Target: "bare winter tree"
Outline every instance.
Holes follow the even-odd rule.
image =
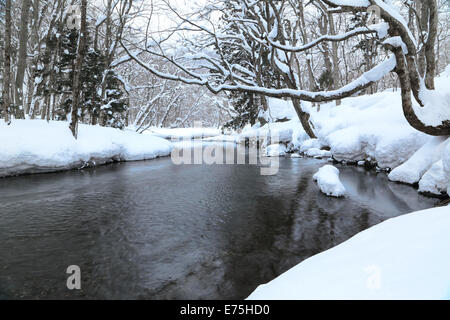
[[[25,71],[27,66],[27,55],[28,33],[29,26],[28,25],[31,4],[31,0],[23,0],[22,3],[20,24],[19,43],[19,51],[17,67],[15,83],[15,104],[18,108],[18,117],[24,117],[23,104],[23,92]]]
[[[147,34],[146,40],[121,43],[129,57],[151,73],[162,78],[205,87],[213,93],[224,91],[248,92],[278,98],[291,98],[302,125],[310,137],[315,137],[314,128],[309,119],[309,115],[302,106],[302,101],[317,102],[327,102],[348,97],[376,83],[392,72],[397,75],[400,83],[403,112],[410,125],[416,129],[431,135],[450,135],[450,121],[447,110],[441,111],[446,104],[438,105],[439,94],[434,90],[434,79],[436,75],[436,61],[435,48],[437,35],[438,13],[436,0],[423,0],[420,11],[416,18],[421,31],[415,36],[410,24],[405,20],[399,10],[407,10],[411,3],[407,1],[399,7],[391,1],[373,0],[348,1],[344,0],[312,0],[307,3],[315,3],[323,16],[322,27],[323,34],[308,42],[305,41],[306,37],[297,37],[293,23],[289,23],[288,19],[297,8],[298,1],[242,0],[237,4],[234,15],[228,19],[221,30],[217,30],[217,17],[224,9],[224,1],[211,3],[190,14],[182,14],[164,0],[165,7],[178,19],[179,23],[166,33],[167,37],[163,39],[156,39]],[[386,59],[376,63],[370,70],[340,87],[333,86],[331,90],[314,91],[302,89],[298,65],[298,55],[316,49],[324,50],[325,43],[341,44],[348,40],[363,35],[373,37],[378,48],[383,48]],[[254,69],[231,64],[221,52],[221,44],[226,42],[236,50],[252,50],[247,45],[245,36],[249,36],[270,51],[270,62],[273,68],[282,74],[287,87],[279,89],[266,87],[256,80]],[[376,6],[379,12],[381,21],[375,24],[368,24],[338,33],[329,23],[344,15],[356,16],[366,15],[370,6]],[[183,45],[183,50],[169,50],[164,47],[164,41],[176,34],[184,34],[188,32],[197,34],[198,41],[192,50]],[[164,72],[140,59],[142,53],[155,55],[176,66],[180,73],[176,74]],[[337,78],[336,66],[331,65],[338,63],[335,55],[328,63],[333,75]],[[302,26],[301,17],[298,17],[300,26]],[[337,50],[331,49],[336,56]],[[298,43],[302,38],[304,43]],[[417,103],[413,103],[413,96]]]
[[[84,59],[86,38],[87,34],[87,0],[81,0],[81,17],[80,34],[78,43],[77,54],[73,79],[73,99],[71,116],[70,129],[74,137],[77,138],[79,109],[80,91],[80,79],[83,61]]]
[[[11,0],[6,0],[5,11],[5,26],[4,43],[5,41],[4,50],[4,56],[3,54],[4,62],[3,90],[2,94],[3,102],[3,109],[4,119],[6,123],[9,123],[8,109],[11,101],[10,97],[11,65]]]

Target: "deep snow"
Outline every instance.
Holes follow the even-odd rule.
[[[127,161],[151,159],[162,156],[166,156],[170,154],[172,147],[170,142],[158,137],[150,135],[143,135],[130,131],[122,131],[117,129],[79,124],[78,137],[77,141],[73,138],[67,122],[58,121],[28,120],[13,120],[9,126],[2,121],[0,125],[0,177],[26,173],[49,172],[82,167],[88,165],[104,164],[113,160],[120,161]]]
[[[422,177],[432,165],[442,157],[441,154],[445,146],[447,138],[445,137],[433,137],[409,158],[406,162],[395,168],[389,175],[389,180],[413,184],[419,182]]]
[[[268,283],[260,286],[250,295],[248,299],[405,299],[450,299],[450,253],[450,206],[445,206],[416,212],[390,219],[359,233],[340,245],[307,259]]]

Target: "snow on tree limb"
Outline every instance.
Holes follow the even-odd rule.
[[[359,27],[342,34],[336,35],[324,35],[310,42],[310,43],[299,46],[293,46],[283,45],[277,42],[273,41],[268,38],[270,44],[277,48],[285,51],[294,52],[300,52],[305,51],[325,41],[343,41],[348,39],[354,36],[365,34],[374,34],[381,33],[379,30],[388,26],[386,25],[388,24],[383,23],[367,27]]]
[[[302,90],[290,89],[281,89],[267,88],[255,85],[252,86],[243,84],[231,84],[225,83],[217,85],[212,83],[208,78],[210,75],[195,74],[195,78],[190,78],[162,72],[144,62],[134,54],[123,44],[122,44],[128,55],[141,66],[156,76],[169,80],[178,81],[188,84],[206,86],[211,92],[216,93],[224,91],[231,91],[250,92],[278,98],[287,97],[307,101],[315,102],[319,101],[321,102],[330,101],[347,97],[365,88],[378,81],[395,68],[396,64],[395,56],[393,56],[376,66],[353,81],[339,89],[330,91],[320,91],[314,92]]]

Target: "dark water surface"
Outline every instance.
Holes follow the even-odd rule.
[[[257,286],[270,280],[308,257],[338,244],[359,232],[386,219],[408,212],[433,206],[438,201],[420,196],[412,187],[388,182],[385,174],[378,174],[354,167],[340,167],[342,181],[350,194],[344,199],[329,198],[321,194],[312,176],[325,161],[309,159],[281,159],[279,174],[272,176],[261,176],[258,166],[246,165],[194,165],[174,166],[169,158],[149,161],[117,164],[85,170],[0,179],[0,298],[50,298],[235,299],[246,298]],[[82,290],[69,291],[66,286],[66,268],[70,265],[77,265],[81,267]]]

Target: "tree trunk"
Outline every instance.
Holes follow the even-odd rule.
[[[299,16],[301,28],[300,27],[303,43],[308,43],[307,29],[304,17],[304,12],[303,3],[299,1]],[[312,64],[309,54],[308,54],[306,62],[308,72],[309,82],[309,90],[312,91],[316,91],[316,83],[313,71]]]
[[[312,126],[312,124],[309,119],[310,119],[310,115],[302,110],[300,100],[296,99],[292,99],[292,101],[295,110],[305,131],[311,139],[317,138],[317,137],[314,132]]]
[[[428,10],[427,5],[425,2],[428,0],[416,0],[416,10],[420,13],[420,17],[419,21],[417,21],[420,27],[418,28],[419,36],[419,40],[422,40],[423,36],[424,35],[419,33],[428,30]],[[423,49],[418,55],[418,65],[420,76],[424,76],[425,74],[426,66],[426,62],[425,53]]]
[[[401,48],[396,48],[392,50],[396,56],[397,64],[395,71],[397,74],[400,82],[401,92],[402,106],[404,115],[409,124],[415,129],[430,135],[437,136],[441,136],[450,135],[450,121],[444,121],[443,125],[437,126],[431,126],[424,123],[418,118],[413,108],[411,96],[411,92],[413,89],[410,75],[411,71],[408,69],[412,66],[408,66],[406,62],[407,61],[404,56]]]
[[[340,87],[341,83],[339,68],[338,47],[337,42],[333,42],[331,43],[332,47],[332,65],[333,63],[332,69],[333,85],[333,89],[336,89]],[[328,13],[329,28],[329,32],[332,36],[336,34],[334,20],[333,15],[332,13]],[[336,101],[336,106],[341,105],[341,100],[339,99],[337,100]]]
[[[75,67],[73,79],[73,92],[72,109],[71,118],[70,129],[75,139],[77,139],[78,131],[78,115],[80,100],[80,91],[81,87],[80,82],[80,74],[81,74],[84,57],[85,49],[85,41],[87,34],[86,18],[87,10],[87,0],[81,0],[81,25],[78,45],[76,62]]]
[[[20,112],[20,117],[24,116],[24,109],[23,102],[24,98],[23,91],[23,86],[25,71],[27,64],[27,54],[28,32],[28,21],[30,8],[31,4],[31,0],[23,0],[22,3],[21,14],[21,18],[19,40],[19,48],[17,69],[15,83],[15,104],[18,108],[19,114]]]
[[[8,108],[10,104],[10,93],[11,71],[11,0],[6,0],[5,11],[5,33],[4,64],[3,89],[2,98],[3,96],[3,110],[5,122],[9,124],[9,119]]]
[[[35,91],[35,71],[36,71],[40,54],[41,45],[39,37],[40,27],[40,21],[42,21],[42,18],[39,13],[40,7],[40,0],[34,0],[33,2],[32,29],[31,36],[31,40],[33,55],[32,61],[28,67],[29,76],[28,80],[27,89],[27,96],[25,108],[24,113],[31,117],[31,106],[34,102],[36,92]]]
[[[425,86],[430,90],[435,90],[434,82],[434,78],[436,74],[436,63],[435,46],[437,34],[438,17],[438,13],[436,0],[428,0],[427,3],[429,12],[428,17],[429,18],[428,38],[425,47],[426,68],[425,81]]]

